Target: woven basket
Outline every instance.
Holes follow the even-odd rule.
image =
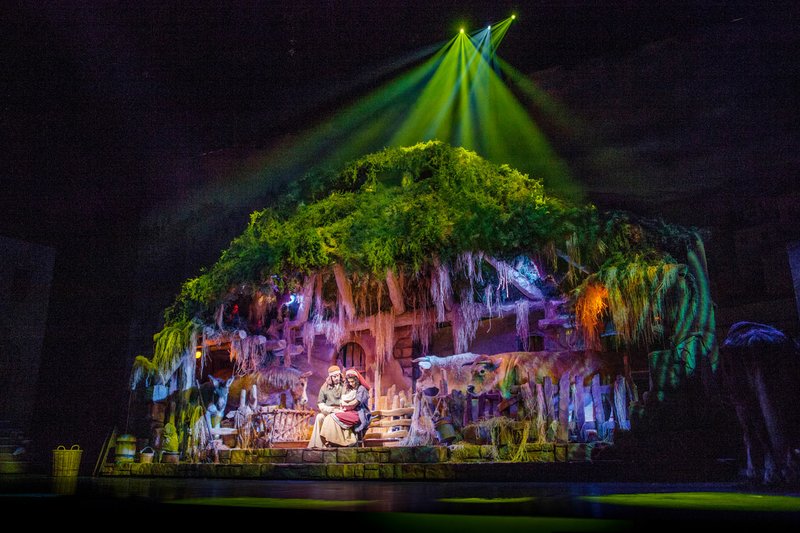
[[[83,450],[76,444],[71,447],[71,449],[67,449],[63,446],[59,446],[53,450],[53,476],[57,477],[64,476],[77,476],[79,470],[80,462]]]

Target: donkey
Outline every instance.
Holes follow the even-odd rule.
[[[219,379],[213,376],[209,376],[210,381],[205,383],[200,386],[200,390],[201,400],[206,407],[206,419],[210,428],[219,428],[228,402],[230,387],[234,380],[233,376],[226,380]]]

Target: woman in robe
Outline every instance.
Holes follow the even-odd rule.
[[[345,388],[343,396],[349,391],[355,390],[355,402],[350,409],[340,408],[324,418],[319,434],[326,446],[351,446],[357,443],[359,433],[364,431],[368,425],[371,414],[368,407],[369,397],[369,386],[361,374],[356,370],[352,368],[345,371]]]

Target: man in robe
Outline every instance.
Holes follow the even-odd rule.
[[[336,411],[340,410],[341,402],[341,398],[344,388],[341,369],[336,365],[329,366],[327,379],[320,389],[318,396],[317,407],[320,412],[316,416],[312,435],[308,444],[308,448],[324,448],[326,444],[322,441],[321,434],[322,424],[326,417]]]

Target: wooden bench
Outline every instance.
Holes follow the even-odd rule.
[[[408,435],[409,428],[411,424],[411,419],[414,412],[414,407],[406,407],[402,408],[383,410],[376,410],[372,412],[372,418],[369,426],[362,440],[363,446],[399,446],[401,440]]]

